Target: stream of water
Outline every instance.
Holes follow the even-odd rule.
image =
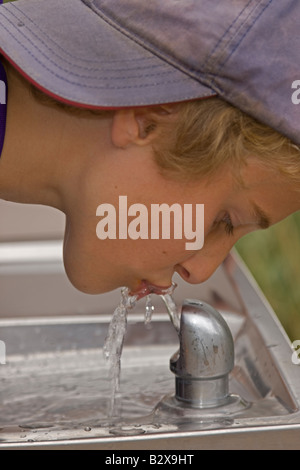
[[[121,357],[127,326],[127,320],[128,312],[135,306],[137,301],[141,298],[140,295],[131,295],[128,288],[121,289],[121,297],[120,302],[113,314],[109,327],[107,336],[103,347],[104,355],[108,362],[108,376],[111,387],[111,397],[108,412],[109,417],[119,416],[121,404],[120,389]],[[180,319],[175,302],[172,296],[172,294],[176,286],[174,283],[168,288],[159,290],[155,285],[155,293],[161,297],[166,307],[172,323],[177,332],[179,332]],[[150,323],[154,309],[152,302],[151,294],[146,294],[145,320],[145,324]]]

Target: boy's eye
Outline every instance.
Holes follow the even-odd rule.
[[[222,224],[224,225],[224,229],[227,235],[233,235],[234,227],[229,213],[226,213],[222,215],[222,217],[215,221],[214,225],[218,227],[221,223]]]
[[[222,221],[225,225],[225,231],[228,235],[232,235],[234,230],[234,227],[231,218],[229,214],[226,214]]]

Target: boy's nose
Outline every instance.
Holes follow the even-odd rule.
[[[176,266],[175,271],[186,281],[192,284],[195,284],[205,282],[214,272],[224,260],[236,241],[233,237],[226,239],[218,240],[208,239],[201,250],[184,262]]]

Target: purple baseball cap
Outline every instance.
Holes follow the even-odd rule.
[[[49,95],[70,104],[91,108],[117,108],[161,104],[202,98],[218,95],[242,110],[287,136],[296,144],[300,144],[300,0],[71,0],[18,0],[0,6],[0,50],[24,76]]]

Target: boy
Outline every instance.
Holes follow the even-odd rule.
[[[169,286],[175,270],[190,283],[202,282],[210,276],[239,238],[253,230],[267,228],[300,208],[299,180],[300,176],[300,119],[296,102],[297,82],[297,53],[300,49],[298,30],[300,11],[299,3],[261,0],[226,2],[190,0],[186,1],[91,0],[20,0],[0,8],[0,49],[3,55],[2,63],[7,77],[7,114],[4,143],[0,163],[0,197],[11,201],[46,204],[62,210],[66,215],[64,259],[67,274],[76,288],[89,293],[101,293],[126,284],[134,293],[146,285]],[[136,217],[135,238],[121,233],[119,222],[112,236],[108,230],[115,225],[106,213],[107,237],[96,235],[99,219],[98,206],[104,203],[120,211],[119,196],[126,196],[127,207],[144,207],[149,215],[153,205],[165,204],[169,207],[204,206],[203,234],[205,246],[194,250],[186,250],[187,232],[168,237],[142,235],[143,217]],[[138,213],[134,212],[119,216],[127,218],[127,224]]]

